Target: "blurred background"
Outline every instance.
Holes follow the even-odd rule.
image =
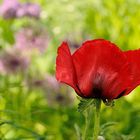
[[[48,140],[76,140],[78,132],[83,132],[84,126],[84,115],[78,112],[77,109],[78,100],[74,91],[70,88],[57,82],[55,78],[55,61],[58,47],[64,40],[68,42],[70,46],[71,52],[78,48],[84,40],[90,39],[103,38],[111,41],[118,45],[122,50],[137,49],[140,47],[139,39],[140,41],[140,0],[112,0],[108,1],[96,0],[84,0],[82,1],[76,0],[17,0],[0,0],[0,140]],[[102,125],[101,134],[108,140],[140,140],[140,101],[139,94],[140,88],[137,88],[128,96],[115,101],[115,107],[110,107],[102,106],[101,125]],[[93,133],[89,129],[89,136]]]

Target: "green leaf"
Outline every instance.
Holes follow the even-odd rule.
[[[0,110],[4,110],[5,108],[6,103],[5,99],[1,96],[0,97]]]
[[[75,123],[74,127],[76,131],[77,136],[77,140],[82,140],[82,134],[80,129],[77,123],[76,125]]]
[[[101,126],[101,134],[104,134],[105,132],[108,128],[117,124],[117,122],[108,122],[104,124]]]
[[[95,100],[93,99],[89,99],[79,98],[79,97],[77,98],[81,101],[80,102],[78,105],[78,112],[82,112],[81,113],[85,111],[88,107],[95,104]]]
[[[17,124],[11,121],[5,120],[7,121],[4,121],[0,120],[0,126],[5,125],[3,124],[8,124],[14,127],[14,128],[23,130],[32,134],[32,136],[36,137],[37,138],[39,139],[37,140],[44,140],[42,136],[29,128],[27,128],[23,126]]]
[[[4,40],[9,43],[12,44],[14,43],[14,34],[11,24],[12,26],[12,22],[10,21],[5,20],[1,19],[0,20],[0,27],[2,30],[1,29],[1,34]]]
[[[134,140],[136,138],[132,135],[121,135],[122,140]]]
[[[107,129],[106,128],[117,124],[117,122],[108,122],[104,124],[100,127],[103,129]]]

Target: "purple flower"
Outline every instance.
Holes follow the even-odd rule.
[[[22,5],[17,11],[17,17],[22,17],[26,16],[38,18],[40,17],[40,13],[41,9],[40,11],[40,6],[36,4],[28,3],[26,3]]]
[[[31,77],[28,79],[27,80],[27,85],[31,87],[38,88],[45,90],[48,89],[48,92],[50,90],[54,92],[57,92],[60,88],[60,84],[59,84],[54,76],[46,75],[45,78]]]
[[[15,47],[21,50],[25,50],[26,52],[29,51],[33,51],[33,49],[35,50],[39,50],[40,52],[44,52],[48,45],[48,37],[46,32],[39,29],[38,31],[38,29],[34,29],[30,27],[31,28],[27,27],[25,28],[24,28],[18,32],[17,33],[15,37],[16,42],[15,43]]]
[[[17,17],[16,16],[17,9],[21,6],[20,5],[17,0],[4,0],[3,3],[0,8],[0,13],[5,19],[9,19]]]
[[[8,50],[4,52],[3,53],[0,58],[0,60],[1,66],[4,72],[8,74],[9,73],[25,72],[28,67],[29,63],[29,59],[22,54],[21,53],[20,51],[16,50]]]
[[[32,3],[28,3],[22,4],[20,3],[16,0],[4,0],[3,3],[0,8],[0,13],[5,19],[9,19],[19,17],[25,17],[23,16],[38,18],[40,17],[40,14],[41,10],[39,5],[37,4]]]
[[[56,78],[54,77],[56,76],[46,75],[45,82],[45,84],[44,91],[47,98],[48,105],[52,107],[56,105],[61,105],[65,106],[68,105],[72,105],[74,101],[73,98],[72,94],[70,93],[71,91],[67,86],[63,86],[57,82]]]
[[[27,80],[26,83],[28,87],[36,90],[37,89],[41,89],[45,95],[46,97],[47,102],[49,106],[53,107],[57,105],[63,105],[68,106],[66,105],[70,106],[73,105],[74,100],[73,96],[74,98],[73,94],[70,94],[71,90],[66,86],[62,86],[62,85],[58,83],[55,77],[56,76],[48,75],[47,73],[47,75],[43,77],[45,78],[31,77],[29,79],[25,79]]]

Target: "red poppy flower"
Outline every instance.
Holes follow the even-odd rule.
[[[104,100],[107,99],[115,99],[128,94],[137,86],[140,84],[140,50],[134,51],[130,51],[124,52],[119,49],[116,45],[110,42],[103,39],[99,39],[95,40],[87,41],[78,49],[77,49],[75,53],[71,55],[67,42],[63,42],[58,49],[58,55],[56,61],[56,77],[58,81],[65,83],[71,86],[75,90],[78,95],[84,98],[100,98]]]

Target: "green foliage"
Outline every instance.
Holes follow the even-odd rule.
[[[108,1],[96,0],[85,0],[81,1],[71,0],[30,0],[41,5],[42,10],[40,19],[34,19],[25,17],[23,18],[8,20],[0,18],[0,59],[5,49],[14,48],[15,38],[15,34],[23,28],[31,25],[34,29],[39,28],[43,28],[44,31],[47,31],[49,40],[48,47],[43,53],[33,53],[30,57],[31,61],[28,70],[23,73],[22,72],[11,74],[4,74],[0,65],[0,139],[5,140],[24,140],[28,138],[30,140],[76,140],[77,136],[81,136],[84,129],[84,117],[81,112],[85,113],[87,108],[91,105],[94,105],[94,100],[90,99],[81,99],[77,109],[77,102],[76,95],[69,89],[62,86],[58,91],[52,90],[55,87],[48,88],[47,82],[42,86],[32,86],[32,80],[43,80],[48,74],[54,76],[55,74],[55,61],[57,49],[61,42],[64,40],[80,45],[83,41],[88,39],[103,38],[110,40],[116,44],[121,48],[125,50],[132,49],[139,49],[139,43],[140,27],[139,23],[140,15],[139,9],[140,3],[138,0],[133,1],[131,0],[112,0]],[[140,88],[138,88],[127,97],[115,101],[115,106],[110,107],[102,106],[101,115],[101,129],[100,134],[104,136],[108,140],[139,140],[140,136],[139,129],[140,131],[140,100],[139,95]],[[59,93],[64,93],[64,98],[60,97],[54,98],[51,97],[61,94]],[[67,99],[70,94],[72,100],[68,101]],[[89,135],[93,133],[90,128],[88,131]],[[113,105],[113,102],[105,102],[109,105]],[[90,121],[94,124],[93,120]],[[94,126],[90,126],[91,129]],[[25,0],[21,2],[26,2]]]
[[[95,103],[94,99],[88,99],[80,98],[78,97],[80,101],[80,103],[78,105],[78,110],[81,114],[83,112],[91,106],[93,106]]]
[[[12,24],[12,21],[6,21],[0,18],[0,32],[1,30],[0,34],[1,38],[1,42],[3,42],[4,44],[7,43],[13,44],[14,43],[14,39],[13,32],[11,24]],[[0,44],[1,46],[2,44],[0,42]]]

